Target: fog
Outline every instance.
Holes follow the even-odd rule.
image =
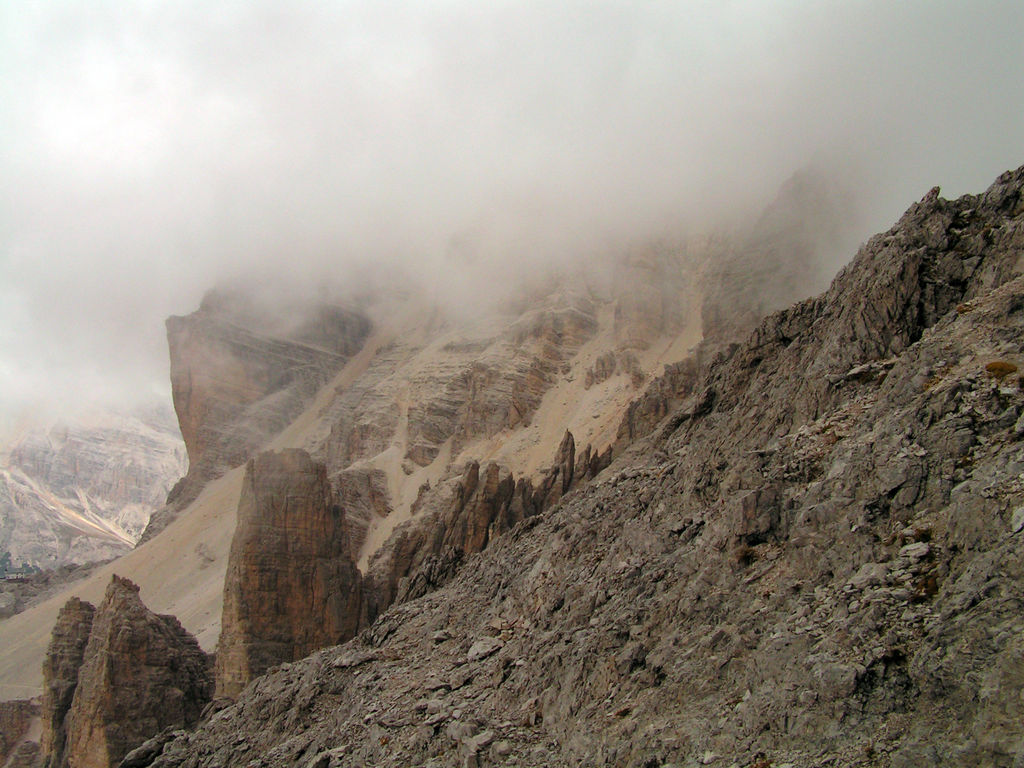
[[[208,287],[244,276],[271,284],[346,283],[372,264],[435,283],[481,286],[459,274],[467,262],[496,280],[663,235],[733,226],[754,214],[793,171],[810,166],[826,169],[857,197],[865,239],[938,183],[947,197],[983,190],[1001,171],[1024,163],[1024,6],[1018,0],[839,2],[487,2],[463,0],[428,2],[160,2],[156,0],[24,1],[0,5],[0,409],[74,407],[100,400],[121,403],[168,396],[164,317],[193,310]]]

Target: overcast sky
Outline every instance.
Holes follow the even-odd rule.
[[[91,0],[11,0],[0,3],[0,410],[18,405],[168,395],[163,318],[192,311],[207,287],[240,274],[312,279],[325,272],[341,282],[351,265],[375,259],[403,262],[413,270],[440,270],[453,243],[469,241],[496,265],[532,264],[681,229],[701,229],[756,208],[794,171],[812,162],[856,174],[847,181],[863,193],[871,231],[885,227],[935,183],[949,196],[983,190],[1001,171],[1024,163],[1024,5],[1018,0],[783,1],[535,2],[357,0],[350,2]]]

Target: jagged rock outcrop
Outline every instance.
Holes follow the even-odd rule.
[[[540,501],[529,480],[517,479],[505,468],[491,462],[482,469],[477,462],[471,462],[460,477],[437,489],[426,489],[413,509],[414,518],[399,527],[371,560],[367,577],[367,618],[371,621],[393,603],[412,599],[440,586],[453,576],[466,556],[483,550],[492,538],[506,531],[519,520],[537,513]]]
[[[588,445],[576,463],[573,436],[567,432],[558,457],[537,490],[528,479],[515,479],[510,471],[492,462],[482,468],[477,462],[469,463],[460,477],[435,490],[425,488],[411,521],[403,525],[374,556],[365,580],[355,565],[352,538],[365,535],[364,523],[358,522],[354,534],[348,526],[348,507],[334,504],[324,468],[301,449],[262,453],[248,463],[225,582],[223,620],[216,661],[217,697],[235,698],[246,684],[275,665],[299,659],[318,649],[346,641],[394,602],[411,600],[448,581],[466,556],[478,553],[524,518],[538,513],[578,484],[597,474],[611,459],[610,449],[596,455]],[[379,475],[351,470],[336,478],[334,485],[343,502],[347,492],[359,505],[376,496],[383,504]],[[366,482],[372,493],[355,486]]]
[[[302,658],[314,650],[350,639],[361,625],[361,578],[353,560],[342,508],[331,503],[331,490],[324,465],[314,462],[306,452],[294,449],[260,454],[247,464],[225,581],[222,626],[216,661],[217,696],[235,697],[249,681],[272,666]]]
[[[5,765],[8,758],[24,739],[27,734],[31,720],[39,715],[40,708],[39,703],[29,700],[0,701],[0,765]]]
[[[629,405],[619,425],[617,432],[617,446],[623,447],[652,433],[655,429],[670,413],[674,412],[691,393],[698,379],[701,355],[698,353],[680,362],[666,365],[662,374],[651,381],[640,396]]]
[[[154,734],[170,726],[191,726],[197,722],[212,693],[212,672],[210,659],[174,617],[153,615],[141,602],[137,586],[128,580],[114,576],[100,605],[96,610],[78,674],[73,700],[64,723],[66,736],[64,758],[69,768],[106,768],[117,764],[127,752]]]
[[[63,607],[53,635],[44,671],[45,687],[42,708],[43,729],[40,748],[47,768],[107,768],[118,763],[128,751],[166,727],[194,725],[212,695],[212,667],[210,659],[174,617],[153,615],[142,603],[136,585],[126,579],[114,576],[98,609],[74,598]]]
[[[64,768],[67,764],[66,748],[67,738],[66,721],[78,684],[80,670],[94,619],[95,606],[73,597],[62,608],[52,632],[51,638],[43,668],[44,690],[41,705],[42,730],[40,743],[41,751],[46,759],[46,768]]]
[[[824,295],[768,317],[745,342],[712,355],[680,408],[596,481],[544,514],[531,515],[463,564],[445,586],[391,608],[355,640],[265,676],[213,721],[164,745],[152,766],[324,765],[694,765],[1013,765],[1023,760],[1024,519],[1024,397],[1019,371],[1024,367],[1024,172],[1023,168],[1001,176],[986,193],[948,202],[931,193],[888,232],[870,240]]]
[[[393,603],[411,600],[441,586],[453,577],[466,557],[480,552],[521,521],[552,506],[573,489],[592,479],[612,461],[611,447],[598,454],[588,444],[577,458],[573,434],[566,432],[554,461],[536,486],[527,478],[516,478],[510,470],[493,462],[482,466],[477,462],[469,462],[459,477],[435,489],[425,488],[413,508],[414,518],[400,526],[371,559],[365,583],[366,615],[370,623]]]
[[[312,395],[361,347],[371,329],[371,322],[360,314],[332,305],[319,305],[311,311],[304,307],[272,307],[240,292],[213,292],[205,297],[199,309],[191,315],[167,319],[173,401],[189,457],[189,476],[173,491],[171,500],[178,506],[192,499],[204,482],[241,463],[300,412]]]

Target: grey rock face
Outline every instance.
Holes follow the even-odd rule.
[[[417,765],[779,765],[1011,765],[1024,759],[1022,683],[1024,541],[1014,519],[1024,500],[1024,448],[1014,427],[1024,409],[1020,378],[991,363],[1024,364],[1024,277],[1018,275],[1024,244],[1024,168],[1001,177],[986,193],[948,202],[930,193],[889,232],[872,239],[824,295],[768,317],[743,344],[720,350],[699,371],[688,397],[666,422],[594,481],[544,514],[531,515],[473,556],[439,589],[392,607],[345,647],[326,649],[260,679],[231,707],[164,747],[154,766]]]

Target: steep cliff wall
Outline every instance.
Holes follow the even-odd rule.
[[[314,462],[304,450],[261,453],[247,464],[225,581],[222,631],[216,656],[217,696],[236,696],[245,684],[274,665],[302,658],[316,649],[348,640],[361,625],[361,578],[353,560],[342,510],[331,502],[331,492],[324,465]]]
[[[66,719],[71,707],[78,684],[79,674],[91,630],[95,612],[95,606],[73,597],[62,607],[53,630],[43,667],[44,689],[41,706],[42,732],[40,746],[48,768],[64,768],[67,764],[66,746],[67,740]]]
[[[301,412],[313,394],[359,350],[371,329],[370,321],[362,315],[336,306],[296,307],[271,307],[238,293],[211,292],[197,311],[188,316],[168,318],[167,331],[170,352],[172,395],[189,458],[189,474],[171,495],[176,509],[191,501],[207,481],[238,465]],[[152,536],[165,524],[167,516],[161,516],[147,535]]]

